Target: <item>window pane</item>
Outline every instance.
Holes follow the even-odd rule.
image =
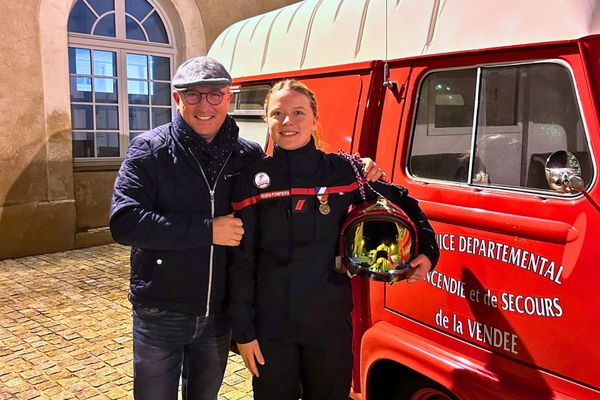
[[[76,102],[92,102],[92,82],[90,77],[75,77],[71,76],[70,79],[70,89],[71,101]]]
[[[105,12],[114,11],[114,4],[113,0],[87,0],[87,1],[92,7],[96,12],[99,15],[101,15],[105,13]]]
[[[521,167],[522,127],[518,120],[519,109],[524,109],[519,103],[520,92],[519,83],[519,67],[510,66],[497,68],[486,68],[482,70],[476,146],[476,159],[482,161],[480,171],[474,170],[472,179],[473,183],[482,184],[509,185],[520,186]]]
[[[78,74],[91,75],[91,67],[90,50],[88,49],[75,48],[69,47],[69,72],[73,74]]]
[[[116,70],[116,52],[95,50],[93,52],[93,70],[94,75],[109,76],[116,76],[115,72]]]
[[[467,182],[469,167],[476,79],[476,68],[467,70],[446,71],[429,74],[422,83],[420,90],[415,123],[409,168],[414,176],[425,178],[446,180],[458,182]]]
[[[115,106],[96,106],[96,129],[101,130],[119,130],[118,115],[118,108]]]
[[[473,119],[473,115],[475,92],[475,70],[461,70],[434,74],[430,78],[428,91],[430,98],[429,107],[434,109],[433,116],[433,128],[439,128],[466,127],[464,134],[471,134]],[[438,132],[442,134],[445,132]]]
[[[165,124],[170,122],[172,118],[171,113],[171,108],[152,108],[152,128]]]
[[[149,123],[149,107],[129,107],[129,130],[140,130],[144,131],[149,129],[150,124]]]
[[[127,53],[127,77],[137,79],[147,79],[148,77],[147,70],[148,72],[148,64],[147,55],[133,54]]]
[[[267,87],[259,88],[253,90],[243,91],[239,92],[239,102],[238,109],[243,110],[263,110],[265,98],[269,90],[268,86]]]
[[[572,77],[567,68],[557,63],[538,63],[529,65],[481,67],[481,79],[475,142],[475,155],[470,154],[470,146],[472,127],[468,126],[469,118],[465,115],[473,110],[471,98],[472,89],[476,84],[476,70],[434,72],[426,77],[420,91],[409,167],[414,176],[486,185],[533,188],[550,190],[545,177],[545,161],[552,152],[566,150],[574,154],[580,164],[583,181],[588,185],[592,181],[594,172],[583,122],[577,100]]]
[[[82,33],[89,34],[91,31],[92,26],[96,19],[96,17],[93,13],[83,1],[77,0],[70,14],[68,22],[68,32]]]
[[[145,0],[125,0],[125,12],[132,15],[136,18],[141,21],[153,10],[152,6]]]
[[[115,28],[115,14],[111,13],[102,17],[96,26],[93,32],[94,35],[97,35],[111,37],[116,37]]]
[[[509,67],[487,69],[483,70],[482,89],[480,102],[479,123],[490,126],[509,126],[517,124],[518,94],[518,72],[519,68]]]
[[[166,57],[150,56],[150,80],[164,80],[168,81],[171,77],[170,70],[170,59]]]
[[[127,80],[128,96],[128,100],[130,104],[149,104],[148,87],[148,83],[145,81]]]
[[[73,157],[94,157],[94,149],[93,132],[72,132],[73,141],[72,146],[73,153]]]
[[[163,23],[161,19],[157,13],[153,12],[149,18],[143,23],[143,27],[145,28],[148,35],[149,41],[153,42],[164,43],[168,43],[168,37]]]
[[[85,129],[89,130],[93,129],[93,124],[92,105],[85,105],[71,104],[72,129]]]
[[[489,184],[519,186],[550,190],[545,175],[545,161],[551,153],[560,150],[569,150],[579,161],[584,182],[590,184],[593,173],[591,159],[571,75],[566,68],[559,64],[546,63],[518,66],[484,68],[482,72],[482,90],[478,126],[476,156],[484,162],[489,178]],[[512,126],[503,126],[498,124],[508,125],[512,118],[513,122]],[[499,119],[498,114],[504,115],[504,119]]]
[[[98,132],[96,135],[96,148],[98,157],[119,157],[119,132]]]
[[[170,83],[157,83],[156,82],[149,84],[151,85],[152,105],[171,105],[171,98]]]
[[[118,99],[117,90],[117,83],[116,79],[104,78],[94,78],[94,84],[95,98],[96,102],[107,103],[117,103]]]
[[[237,107],[238,109],[239,92],[234,92],[236,93],[232,93],[232,98],[230,103],[229,104],[228,112],[233,114]]]
[[[145,35],[140,25],[134,20],[128,16],[126,18],[126,39],[145,41],[147,40]]]

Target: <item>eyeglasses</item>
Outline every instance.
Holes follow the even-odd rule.
[[[203,96],[205,97],[207,102],[211,105],[215,106],[221,104],[225,95],[226,94],[222,92],[216,91],[205,93],[198,92],[193,90],[181,92],[187,104],[191,105],[195,105],[201,102]]]

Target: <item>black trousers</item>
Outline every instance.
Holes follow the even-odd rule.
[[[350,315],[334,320],[308,324],[278,324],[271,321],[257,321],[259,346],[265,359],[265,366],[258,365],[260,377],[253,377],[254,400],[261,400],[328,400],[347,400],[349,396],[353,358],[352,351],[352,328]]]

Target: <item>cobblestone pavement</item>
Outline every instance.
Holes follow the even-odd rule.
[[[114,244],[91,248],[17,259],[0,261],[0,400],[11,399],[61,400],[66,399],[132,399],[132,366],[130,306],[126,298],[129,275],[128,248]],[[219,400],[252,400],[250,377],[238,355],[231,353],[223,385],[219,394]]]

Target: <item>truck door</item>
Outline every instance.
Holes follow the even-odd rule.
[[[597,176],[598,121],[585,68],[577,46],[555,46],[525,51],[492,52],[478,55],[433,57],[415,61],[407,86],[407,105],[403,106],[387,94],[382,121],[398,121],[398,135],[392,135],[392,128],[380,134],[377,160],[380,165],[393,162],[393,181],[407,187],[431,220],[441,249],[441,257],[437,267],[422,284],[374,285],[372,291],[381,293],[381,303],[375,301],[371,310],[375,320],[382,320],[477,360],[497,377],[497,390],[523,390],[531,398],[549,398],[563,379],[574,383],[566,392],[582,394],[574,386],[599,389],[600,370],[587,366],[600,360],[600,347],[594,345],[600,325],[597,284],[600,215]],[[577,159],[587,194],[559,193],[551,189],[546,179],[545,164],[551,153],[562,150],[569,151]],[[474,378],[468,370],[456,369],[451,378],[454,383]],[[392,64],[392,76],[403,67]],[[392,157],[390,149],[395,149],[396,157]]]

